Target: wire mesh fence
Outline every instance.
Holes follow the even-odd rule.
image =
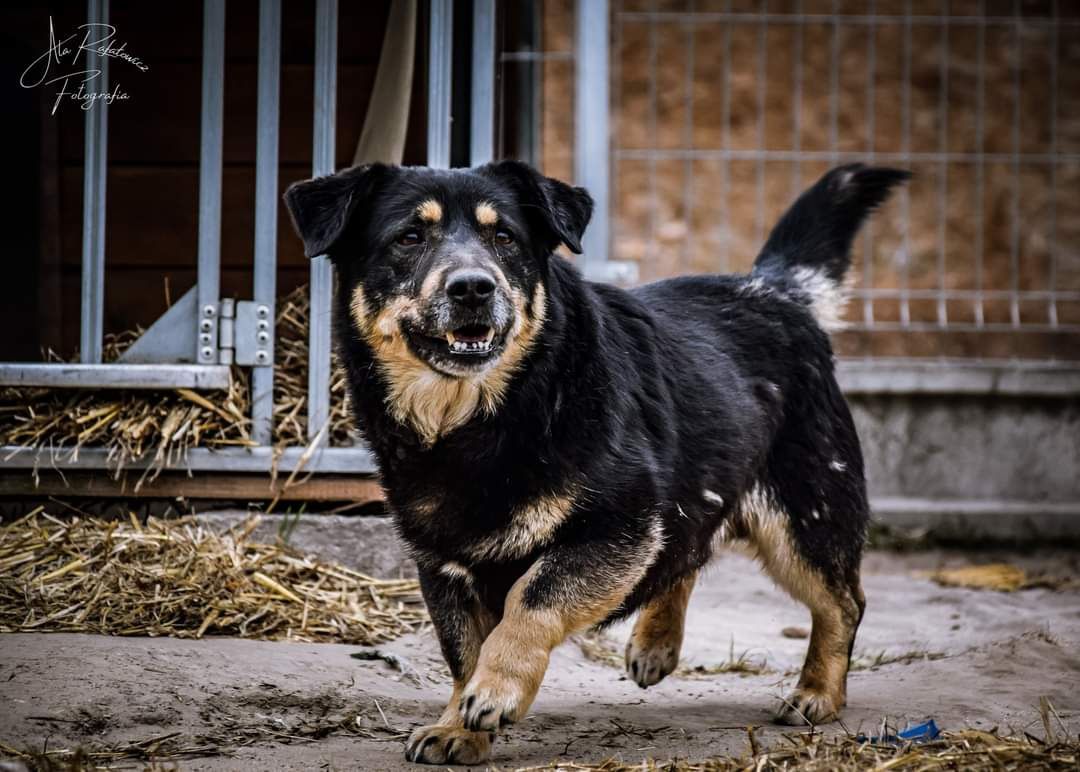
[[[683,273],[747,270],[768,229],[796,194],[830,166],[854,160],[900,166],[916,173],[911,185],[868,226],[856,248],[853,299],[836,345],[841,355],[1080,360],[1080,5],[1058,1],[982,0],[617,0],[612,3],[613,259],[636,261],[642,281]],[[535,63],[537,126],[532,152],[549,173],[567,175],[573,166],[566,134],[572,127],[571,2],[545,0],[528,54]]]

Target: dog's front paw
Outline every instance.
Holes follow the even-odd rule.
[[[797,726],[814,725],[828,723],[836,720],[843,705],[843,699],[817,689],[799,688],[788,697],[784,699],[775,716],[776,723]]]
[[[489,758],[494,737],[490,732],[475,732],[459,727],[440,725],[432,725],[418,728],[412,732],[406,744],[405,757],[410,762],[433,764],[463,764],[468,765],[481,763]]]
[[[681,641],[662,639],[655,639],[647,642],[642,640],[636,633],[628,641],[625,655],[626,669],[631,678],[642,688],[646,688],[657,683],[676,669],[678,663]]]
[[[475,731],[495,731],[506,724],[513,723],[521,719],[531,700],[527,698],[522,687],[512,679],[492,674],[487,674],[482,676],[478,674],[467,686],[461,697],[461,715],[465,726]]]

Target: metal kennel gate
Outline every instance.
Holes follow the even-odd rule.
[[[366,447],[329,447],[332,266],[324,256],[311,260],[307,447],[290,447],[279,453],[272,447],[278,186],[279,103],[281,58],[281,0],[259,0],[254,272],[251,300],[236,300],[220,296],[225,40],[225,0],[203,0],[203,22],[197,269],[197,283],[114,363],[102,363],[108,113],[102,104],[86,112],[80,338],[80,362],[70,364],[0,363],[0,386],[36,386],[54,388],[192,389],[211,390],[228,387],[231,366],[251,367],[251,436],[258,446],[217,449],[191,448],[174,468],[196,471],[259,472],[304,470],[331,473],[374,472],[374,463]],[[579,0],[576,7],[577,38],[575,64],[578,109],[575,147],[577,182],[591,189],[598,209],[585,240],[584,271],[595,278],[615,278],[619,267],[608,261],[608,5],[606,0]],[[453,0],[430,0],[427,151],[429,165],[447,168],[450,159],[453,28]],[[315,14],[313,176],[335,172],[335,143],[338,0],[317,0]],[[473,0],[470,160],[474,166],[494,156],[496,50],[496,0]],[[107,469],[108,453],[102,448],[33,449],[11,446],[0,448],[0,468]],[[87,0],[87,21],[103,23],[109,19],[108,0]],[[108,59],[89,53],[88,66],[102,69],[102,90],[108,90]]]

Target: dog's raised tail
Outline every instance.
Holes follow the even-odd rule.
[[[847,297],[845,278],[851,265],[851,245],[858,230],[869,214],[886,199],[893,188],[910,177],[910,173],[897,169],[851,164],[833,169],[802,194],[777,223],[755,261],[751,276],[792,291],[806,300],[819,323],[826,329],[839,327]]]

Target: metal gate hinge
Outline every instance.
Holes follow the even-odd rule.
[[[270,304],[251,301],[237,301],[235,311],[235,363],[239,365],[258,366],[271,366],[274,358],[274,331],[273,327],[274,309]]]

